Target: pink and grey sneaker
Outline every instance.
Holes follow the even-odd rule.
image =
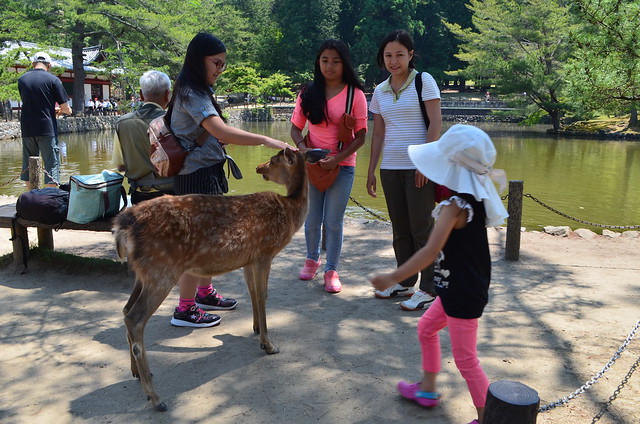
[[[315,261],[311,259],[306,259],[304,266],[300,272],[298,279],[307,281],[314,279],[317,274],[319,268],[321,264],[321,260]]]
[[[424,407],[431,408],[436,406],[439,404],[440,394],[438,393],[426,392],[420,391],[420,383],[409,383],[401,380],[397,385],[398,391],[403,398],[414,401]]]

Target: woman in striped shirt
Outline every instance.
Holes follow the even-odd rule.
[[[376,197],[377,182],[375,172],[381,157],[380,178],[393,230],[393,244],[397,265],[401,265],[426,244],[433,225],[432,211],[435,205],[435,185],[417,170],[409,158],[407,151],[408,146],[432,142],[439,138],[442,124],[439,89],[433,77],[427,73],[418,73],[413,66],[414,50],[412,37],[405,30],[396,30],[387,35],[382,41],[377,56],[377,65],[391,73],[390,77],[376,87],[369,108],[374,118],[371,152],[366,187],[371,197]],[[385,290],[376,290],[375,296],[381,298],[412,296],[400,304],[401,308],[407,310],[427,309],[434,300],[433,264],[420,272],[420,289],[414,292],[413,288],[419,276],[415,274]],[[424,102],[429,122],[427,129],[420,107],[420,101]],[[419,98],[415,83],[416,76],[422,77],[422,89]]]

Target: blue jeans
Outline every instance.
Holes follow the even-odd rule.
[[[343,237],[343,223],[344,215],[354,181],[355,171],[355,166],[340,166],[340,171],[333,185],[322,193],[309,183],[309,208],[305,223],[305,237],[307,249],[307,258],[318,262],[320,255],[321,229],[323,225],[325,229],[326,257],[325,272],[331,270],[337,270],[341,252]]]
[[[33,137],[23,137],[22,141],[23,145],[23,152],[22,169],[20,178],[24,181],[29,181],[29,157],[42,155],[45,171],[45,184],[59,183],[60,168],[59,159],[59,153],[58,140],[56,136],[35,136]]]

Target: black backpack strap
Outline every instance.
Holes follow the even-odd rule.
[[[422,99],[422,88],[423,84],[422,77],[423,72],[418,72],[414,80],[416,89],[418,96],[419,104],[427,130],[429,129],[430,123],[426,110],[426,108]]]
[[[349,85],[348,88],[346,103],[345,109],[345,113],[351,115],[353,105],[354,95],[355,90],[353,86]]]

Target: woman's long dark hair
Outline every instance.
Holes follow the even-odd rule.
[[[182,102],[188,102],[190,95],[195,94],[210,98],[213,105],[222,119],[222,111],[206,82],[204,59],[206,56],[210,56],[226,52],[226,48],[223,42],[211,34],[205,33],[198,33],[191,41],[188,46],[183,66],[176,80],[171,98],[166,115],[166,119],[170,122],[172,112],[175,101],[179,99]]]
[[[325,80],[320,68],[320,56],[326,50],[335,50],[338,54],[342,62],[343,68],[342,80],[347,84],[359,89],[364,90],[352,66],[347,45],[339,40],[331,39],[324,42],[320,47],[315,60],[314,71],[314,80],[303,87],[301,95],[301,105],[303,113],[311,123],[315,125],[319,124],[327,119],[327,103],[325,89],[326,87]]]

